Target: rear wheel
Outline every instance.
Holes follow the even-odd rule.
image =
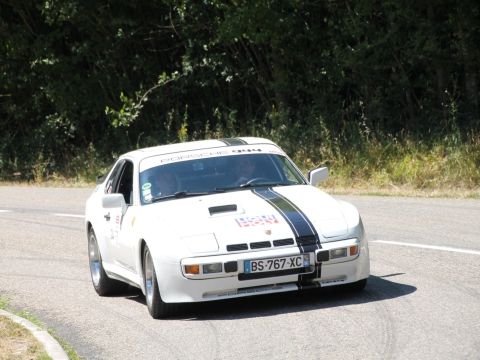
[[[97,241],[95,233],[91,228],[88,234],[88,242],[89,264],[90,272],[93,285],[96,292],[101,296],[105,296],[110,295],[126,290],[128,285],[119,281],[109,278],[106,273],[104,269],[102,264],[102,260]]]
[[[147,246],[145,246],[143,256],[143,265],[144,281],[146,301],[149,312],[152,317],[156,319],[163,318],[173,314],[177,307],[177,304],[164,303],[160,295],[157,278],[151,254]]]

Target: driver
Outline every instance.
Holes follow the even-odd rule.
[[[155,177],[154,182],[154,189],[155,193],[154,196],[166,196],[176,194],[178,186],[178,182],[176,176],[171,172],[161,172]]]
[[[234,171],[234,173],[236,180],[234,184],[236,186],[238,186],[246,183],[254,177],[255,168],[255,163],[248,157],[241,157],[237,162]]]

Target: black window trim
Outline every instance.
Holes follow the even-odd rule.
[[[128,168],[128,164],[130,164],[132,168],[131,185],[131,191],[134,192],[134,188],[133,184],[134,180],[135,170],[134,162],[132,160],[128,159],[122,159],[122,165],[119,173],[117,178],[115,179],[115,183],[113,189],[113,193],[119,193],[120,183],[120,181],[123,177],[127,168]],[[133,205],[133,198],[131,204],[126,198],[125,200],[125,204],[126,203],[127,207]]]

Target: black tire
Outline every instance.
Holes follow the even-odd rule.
[[[97,241],[95,233],[91,228],[88,234],[88,242],[89,264],[90,272],[93,286],[98,295],[103,296],[113,295],[126,290],[128,285],[122,282],[109,278],[104,269],[102,264],[102,260]]]
[[[149,313],[155,319],[165,318],[174,314],[178,308],[178,304],[172,303],[165,303],[162,299],[159,291],[156,273],[150,252],[147,246],[145,246],[143,254],[143,275],[146,301]]]

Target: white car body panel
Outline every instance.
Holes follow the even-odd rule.
[[[133,151],[121,157],[118,162],[127,160],[133,164],[133,191],[130,204],[125,207],[103,208],[102,202],[114,169],[97,188],[86,202],[86,227],[95,231],[104,269],[109,277],[126,282],[140,288],[145,292],[142,272],[142,245],[147,244],[153,259],[161,297],[166,303],[205,301],[296,290],[306,287],[318,287],[352,283],[368,278],[370,272],[368,246],[360,216],[353,205],[335,199],[308,183],[285,186],[273,186],[266,190],[243,189],[235,191],[160,201],[152,204],[142,204],[139,173],[165,164],[223,156],[236,156],[247,151],[281,155],[288,159],[281,149],[269,140],[254,138],[241,138],[233,145],[217,140],[168,145]],[[303,253],[309,254],[312,273],[307,281],[301,280],[308,275],[280,273],[262,278],[250,278],[243,273],[245,260],[266,259],[298,255]],[[194,264],[226,263],[237,262],[237,271],[212,274],[189,275],[184,273],[184,266]],[[339,248],[348,248],[358,244],[358,254],[341,258],[318,261],[317,253]],[[309,226],[320,242],[316,245],[299,246],[296,218],[304,226]],[[254,249],[252,244],[269,241],[291,239],[293,244]],[[287,207],[294,207],[299,214],[291,215],[264,198],[271,195]],[[238,251],[228,251],[227,246],[249,244],[247,249]],[[227,207],[229,211],[213,212],[219,207]]]

